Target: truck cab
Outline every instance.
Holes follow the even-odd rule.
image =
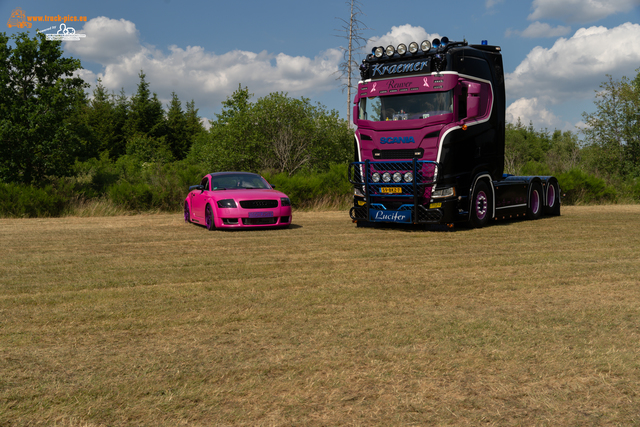
[[[354,187],[354,205],[350,212],[352,219],[360,224],[370,222],[443,223],[467,222],[480,227],[498,215],[496,208],[498,182],[510,187],[516,180],[504,177],[505,115],[505,88],[500,47],[486,44],[470,45],[466,42],[451,42],[444,37],[419,44],[377,47],[361,62],[361,78],[354,101],[354,123],[356,127],[354,145],[354,161],[349,168],[349,178]],[[505,206],[516,204],[508,201]]]

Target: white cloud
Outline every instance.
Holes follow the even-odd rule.
[[[100,17],[88,21],[84,28],[87,37],[80,42],[68,42],[64,48],[79,59],[97,62],[104,66],[103,71],[93,75],[86,73],[86,77],[101,78],[105,87],[118,93],[122,87],[128,95],[134,93],[139,82],[139,71],[143,70],[152,92],[156,92],[163,103],[167,104],[173,91],[184,101],[195,100],[198,108],[216,108],[242,84],[258,97],[281,91],[295,97],[333,90],[337,86],[335,73],[342,58],[341,52],[337,49],[330,49],[312,58],[290,56],[283,53],[275,54],[264,51],[259,53],[236,50],[218,55],[199,46],[190,46],[183,48],[174,45],[168,47],[168,54],[154,47],[141,45],[134,24],[125,20],[116,20]]]
[[[487,9],[491,8],[496,5],[504,2],[504,0],[486,0],[485,5]]]
[[[64,47],[65,51],[77,56],[84,60],[96,62],[105,65],[112,62],[119,57],[129,56],[140,51],[142,47],[139,42],[139,33],[134,23],[123,19],[115,20],[103,16],[89,20],[78,33],[83,33],[87,36],[80,41],[66,41]]]
[[[566,124],[546,108],[543,103],[537,98],[520,98],[508,106],[506,110],[506,121],[512,123],[517,123],[519,119],[523,125],[527,126],[530,122],[533,123],[535,128],[544,128],[553,129],[566,127]]]
[[[373,47],[392,45],[396,46],[401,43],[408,44],[414,41],[420,43],[424,40],[432,40],[440,37],[437,33],[429,34],[422,27],[418,26],[415,27],[409,24],[407,24],[400,26],[393,26],[391,30],[385,35],[378,37],[373,37],[368,40],[366,48],[369,53]]]
[[[593,22],[619,12],[629,12],[635,7],[640,5],[640,0],[538,0],[534,0],[532,5],[533,11],[528,18],[529,20],[552,19],[560,19],[567,22],[582,23],[586,23]]]
[[[529,27],[522,31],[516,31],[508,29],[505,34],[508,37],[512,35],[518,35],[522,37],[529,38],[541,38],[558,37],[563,36],[567,34],[571,31],[570,27],[563,26],[559,26],[555,28],[552,27],[548,24],[537,21],[529,25]]]
[[[559,104],[570,100],[593,98],[593,92],[606,78],[606,74],[617,76],[635,76],[635,70],[640,62],[640,24],[626,23],[614,28],[594,27],[580,29],[569,39],[559,38],[551,48],[535,47],[517,67],[514,72],[505,76],[508,97],[512,99],[517,98],[535,98],[550,104]]]

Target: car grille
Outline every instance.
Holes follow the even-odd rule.
[[[278,207],[278,200],[249,200],[245,201],[240,201],[240,206],[245,209],[257,209],[274,208]]]
[[[272,225],[277,223],[278,218],[276,217],[272,217],[270,218],[242,218],[243,225]]]

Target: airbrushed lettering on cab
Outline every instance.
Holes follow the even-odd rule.
[[[386,138],[382,137],[380,139],[380,144],[385,144],[406,143],[415,143],[415,139],[411,136],[407,136],[409,137],[390,137]]]

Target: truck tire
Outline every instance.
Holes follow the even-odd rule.
[[[472,202],[470,209],[470,225],[474,228],[481,228],[487,225],[491,217],[490,210],[492,205],[491,194],[487,185],[484,181],[480,181],[476,185],[471,202]]]
[[[553,181],[548,184],[546,199],[547,201],[545,208],[545,214],[552,216],[560,216],[560,192],[558,183],[555,181]]]
[[[539,182],[535,182],[531,184],[529,195],[529,200],[527,210],[527,217],[532,220],[538,219],[542,216],[543,208],[543,198],[542,187]]]

